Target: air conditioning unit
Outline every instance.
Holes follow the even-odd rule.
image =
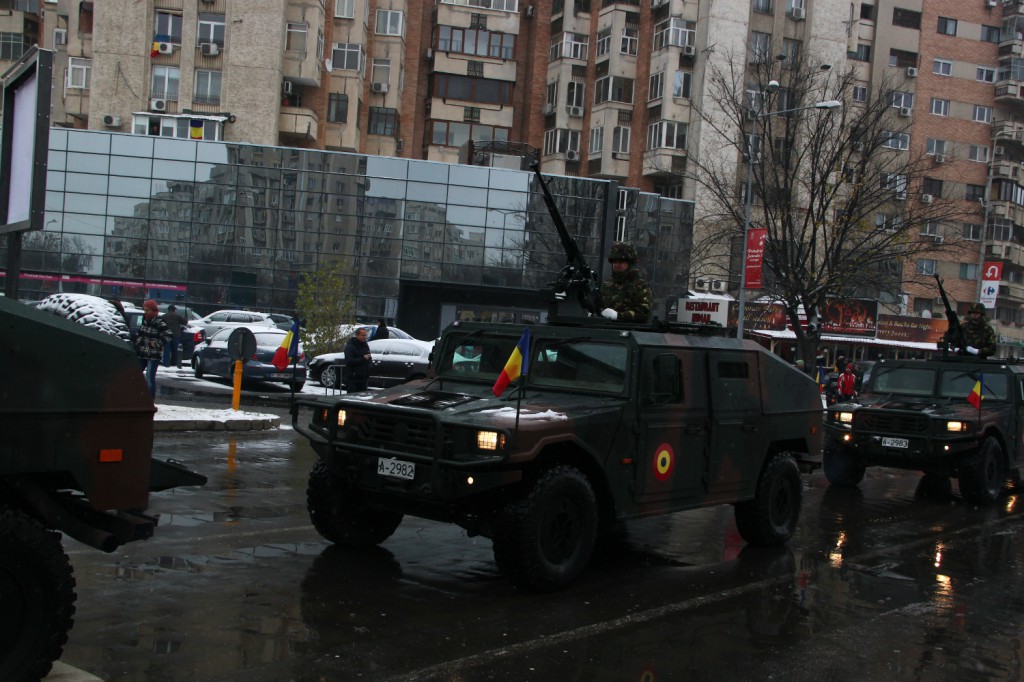
[[[791,14],[792,19],[796,21],[801,21],[805,19],[805,9],[801,7],[793,7]]]
[[[906,200],[907,196],[907,192],[905,191],[897,191],[894,196],[896,200],[900,200],[901,201]]]
[[[934,236],[934,243],[939,244],[945,243],[944,242],[944,237],[940,235],[936,235],[938,236]]]
[[[371,82],[371,91],[375,93],[387,93],[389,89],[388,83],[380,82]]]
[[[705,278],[700,277],[695,280],[694,289],[698,291],[708,291],[710,287],[710,281]]]
[[[912,113],[912,109],[909,107],[901,107],[899,113],[901,117],[910,117]]]
[[[216,43],[201,43],[200,47],[202,56],[215,56],[219,55],[220,51],[220,46]]]
[[[102,116],[102,121],[105,126],[112,127],[119,127],[121,124],[121,120],[120,116],[108,114]]]
[[[918,70],[917,67],[907,67],[906,72],[906,76],[909,78],[916,78],[918,74]]]
[[[434,50],[431,48],[427,48],[426,51],[426,57],[427,61],[432,61],[434,57]]]
[[[995,156],[1003,156],[1005,152],[1005,150],[1003,146],[995,146],[993,151]]]
[[[167,107],[167,101],[163,99],[152,99],[150,105],[150,110],[157,112],[162,112],[166,111]]]
[[[711,291],[716,292],[725,292],[727,289],[727,282],[723,280],[713,280],[710,287]]]
[[[922,204],[929,204],[933,203],[934,197],[930,194],[922,194],[921,199]]]
[[[288,95],[292,94],[293,90],[293,85],[291,81],[286,80],[282,82],[282,90],[283,94]]]
[[[525,14],[527,18],[531,18],[534,16],[535,12],[535,7],[532,5],[528,6],[527,6]]]
[[[397,139],[396,142],[396,151],[403,151],[404,149],[404,139]]]
[[[691,56],[689,57],[695,56],[696,52],[695,46],[691,45],[683,45],[681,54],[685,56]]]
[[[986,0],[986,7],[990,9],[995,8],[997,5],[997,0]]]
[[[584,108],[576,106],[569,106],[568,109],[569,116],[572,117],[582,118],[584,115]]]
[[[544,106],[542,111],[544,116],[548,116],[554,114],[555,110],[553,105],[547,102]]]
[[[165,42],[159,42],[158,45],[158,52],[161,54],[173,54],[174,48],[173,44]]]
[[[934,156],[934,160],[936,164],[941,164],[945,163],[946,159],[945,155],[943,154],[935,154]]]
[[[579,161],[579,152],[576,150],[570,149],[565,151],[565,157],[567,161]]]

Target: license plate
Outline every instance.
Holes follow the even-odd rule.
[[[882,437],[882,447],[904,448],[908,448],[909,444],[908,439],[898,438]]]
[[[267,375],[269,379],[278,379],[285,380],[293,378],[291,373],[271,373]]]
[[[413,480],[415,475],[415,464],[395,459],[379,458],[377,471],[379,475],[408,480]]]

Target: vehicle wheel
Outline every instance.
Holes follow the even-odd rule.
[[[823,470],[830,484],[834,485],[854,487],[860,483],[865,473],[865,467],[856,463],[851,451],[842,445],[828,438],[823,450]]]
[[[959,488],[962,495],[969,502],[980,505],[990,504],[999,498],[1006,480],[1006,464],[1001,445],[994,437],[988,437],[982,444],[977,453],[970,457],[959,469]]]
[[[794,533],[800,515],[802,496],[802,485],[799,469],[793,456],[786,452],[775,454],[767,463],[760,476],[754,500],[735,504],[735,520],[741,537],[750,544],[760,546],[774,546],[784,544]]]
[[[204,377],[204,370],[202,366],[201,360],[196,356],[193,361],[194,363],[194,376],[200,379]]]
[[[292,391],[297,392],[301,391],[305,385],[305,381],[298,381],[294,382],[290,382],[290,387]]]
[[[335,388],[338,381],[337,371],[334,367],[328,366],[321,372],[319,380],[322,386],[326,388]]]
[[[493,529],[493,552],[498,568],[515,585],[538,592],[558,590],[567,586],[586,568],[594,549],[598,525],[598,511],[596,497],[590,483],[582,472],[572,466],[558,466],[545,473],[534,483],[526,498],[508,503],[500,513]]]
[[[372,546],[382,543],[393,534],[401,522],[404,514],[396,512],[363,506],[358,494],[330,475],[324,461],[318,461],[310,473],[307,491],[307,510],[313,526],[323,538],[335,544],[349,546]]]
[[[62,548],[59,533],[48,530],[41,524],[22,512],[7,509],[0,512],[0,680],[37,680],[48,675],[54,661],[59,659],[73,622],[75,595],[75,582],[71,566]]]
[[[915,497],[924,500],[948,501],[952,494],[952,487],[950,478],[946,475],[929,472],[925,472],[919,482],[915,492]]]

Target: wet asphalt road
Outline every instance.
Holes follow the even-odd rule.
[[[195,434],[158,436],[155,456],[178,458],[211,478],[205,489],[179,489],[151,496],[150,511],[161,516],[156,538],[105,555],[66,539],[78,583],[77,615],[63,661],[110,681],[240,680],[589,680],[1019,680],[1024,674],[1024,522],[1019,494],[1008,494],[996,507],[976,508],[954,496],[919,500],[916,474],[874,469],[858,491],[830,489],[820,473],[805,477],[804,510],[796,537],[782,550],[743,548],[728,506],[632,522],[606,545],[578,584],[552,596],[520,593],[503,580],[492,562],[490,542],[445,525],[407,518],[393,537],[373,551],[348,551],[328,545],[309,527],[303,493],[314,455],[301,437],[287,429],[257,435]]]

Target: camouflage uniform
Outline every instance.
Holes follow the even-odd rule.
[[[971,305],[970,312],[978,312],[982,315],[975,319],[969,314],[967,319],[961,323],[968,345],[977,349],[979,357],[987,357],[993,355],[996,351],[996,339],[994,331],[984,316],[986,310],[981,303]]]
[[[601,287],[600,292],[602,307],[611,308],[618,312],[618,321],[633,322],[646,322],[650,316],[652,296],[650,287],[634,268],[637,259],[635,251],[631,245],[617,242],[611,247],[608,261],[623,260],[630,264],[629,270],[619,273],[613,273],[611,279],[604,282]]]

